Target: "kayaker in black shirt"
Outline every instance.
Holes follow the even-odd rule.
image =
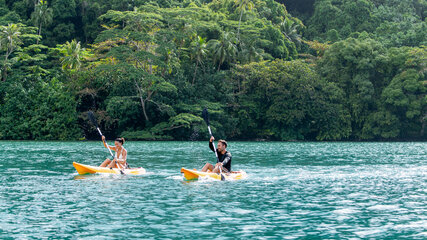
[[[231,161],[232,157],[230,153],[226,150],[227,146],[227,142],[224,140],[219,140],[218,143],[217,150],[218,158],[215,167],[211,164],[210,163],[206,163],[204,167],[202,168],[202,172],[206,172],[210,170],[215,173],[220,173],[220,168],[219,170],[220,167],[223,173],[231,172]],[[213,143],[214,137],[212,135],[209,142],[209,146],[212,151],[214,151],[214,148]]]

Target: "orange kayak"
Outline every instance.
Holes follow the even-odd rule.
[[[215,173],[211,172],[202,172],[200,171],[181,168],[181,173],[183,173],[186,180],[195,180],[199,178],[206,178],[206,177],[218,180],[222,180],[220,174]],[[224,176],[225,180],[238,180],[246,178],[247,176],[246,172],[240,170],[238,171],[234,171],[230,173],[223,173],[222,175]]]
[[[81,164],[73,161],[73,165],[79,174],[83,175],[84,174],[104,173],[115,174],[121,174],[120,169],[116,168],[111,169],[106,167],[99,167]],[[123,170],[124,174],[135,175],[141,175],[146,173],[145,169],[141,167],[142,168],[135,168],[125,169]]]

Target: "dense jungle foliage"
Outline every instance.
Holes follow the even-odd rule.
[[[119,136],[136,140],[198,140],[207,138],[206,126],[201,116],[202,108],[209,109],[214,135],[218,138],[251,140],[426,140],[427,104],[427,21],[427,1],[421,0],[131,0],[0,0],[0,139],[56,140],[97,139],[97,133],[88,121],[86,112],[93,111],[108,138]]]

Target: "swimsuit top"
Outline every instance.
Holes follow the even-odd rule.
[[[124,160],[123,155],[123,151],[127,152],[126,149],[125,150],[122,146],[122,151],[120,152],[120,156],[118,156],[117,150],[115,153],[115,158],[118,160]]]

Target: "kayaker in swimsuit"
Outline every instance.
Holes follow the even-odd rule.
[[[102,140],[105,147],[115,151],[115,156],[113,160],[111,160],[108,158],[99,166],[101,167],[116,168],[118,168],[117,163],[117,161],[120,165],[120,168],[124,168],[122,167],[128,168],[128,165],[126,161],[127,154],[127,150],[123,147],[124,142],[125,142],[124,138],[116,138],[115,141],[115,146],[110,146],[106,143],[105,138],[105,136],[102,136]]]
[[[223,173],[227,173],[231,172],[231,159],[232,157],[230,153],[226,150],[227,146],[227,142],[224,140],[219,140],[218,143],[217,147],[217,151],[218,157],[216,165],[214,167],[212,164],[208,163],[205,164],[201,171],[203,172],[207,172],[209,170],[215,173],[220,173],[220,167]],[[209,142],[209,146],[212,151],[214,151],[214,148],[213,143],[214,137],[212,135]]]

